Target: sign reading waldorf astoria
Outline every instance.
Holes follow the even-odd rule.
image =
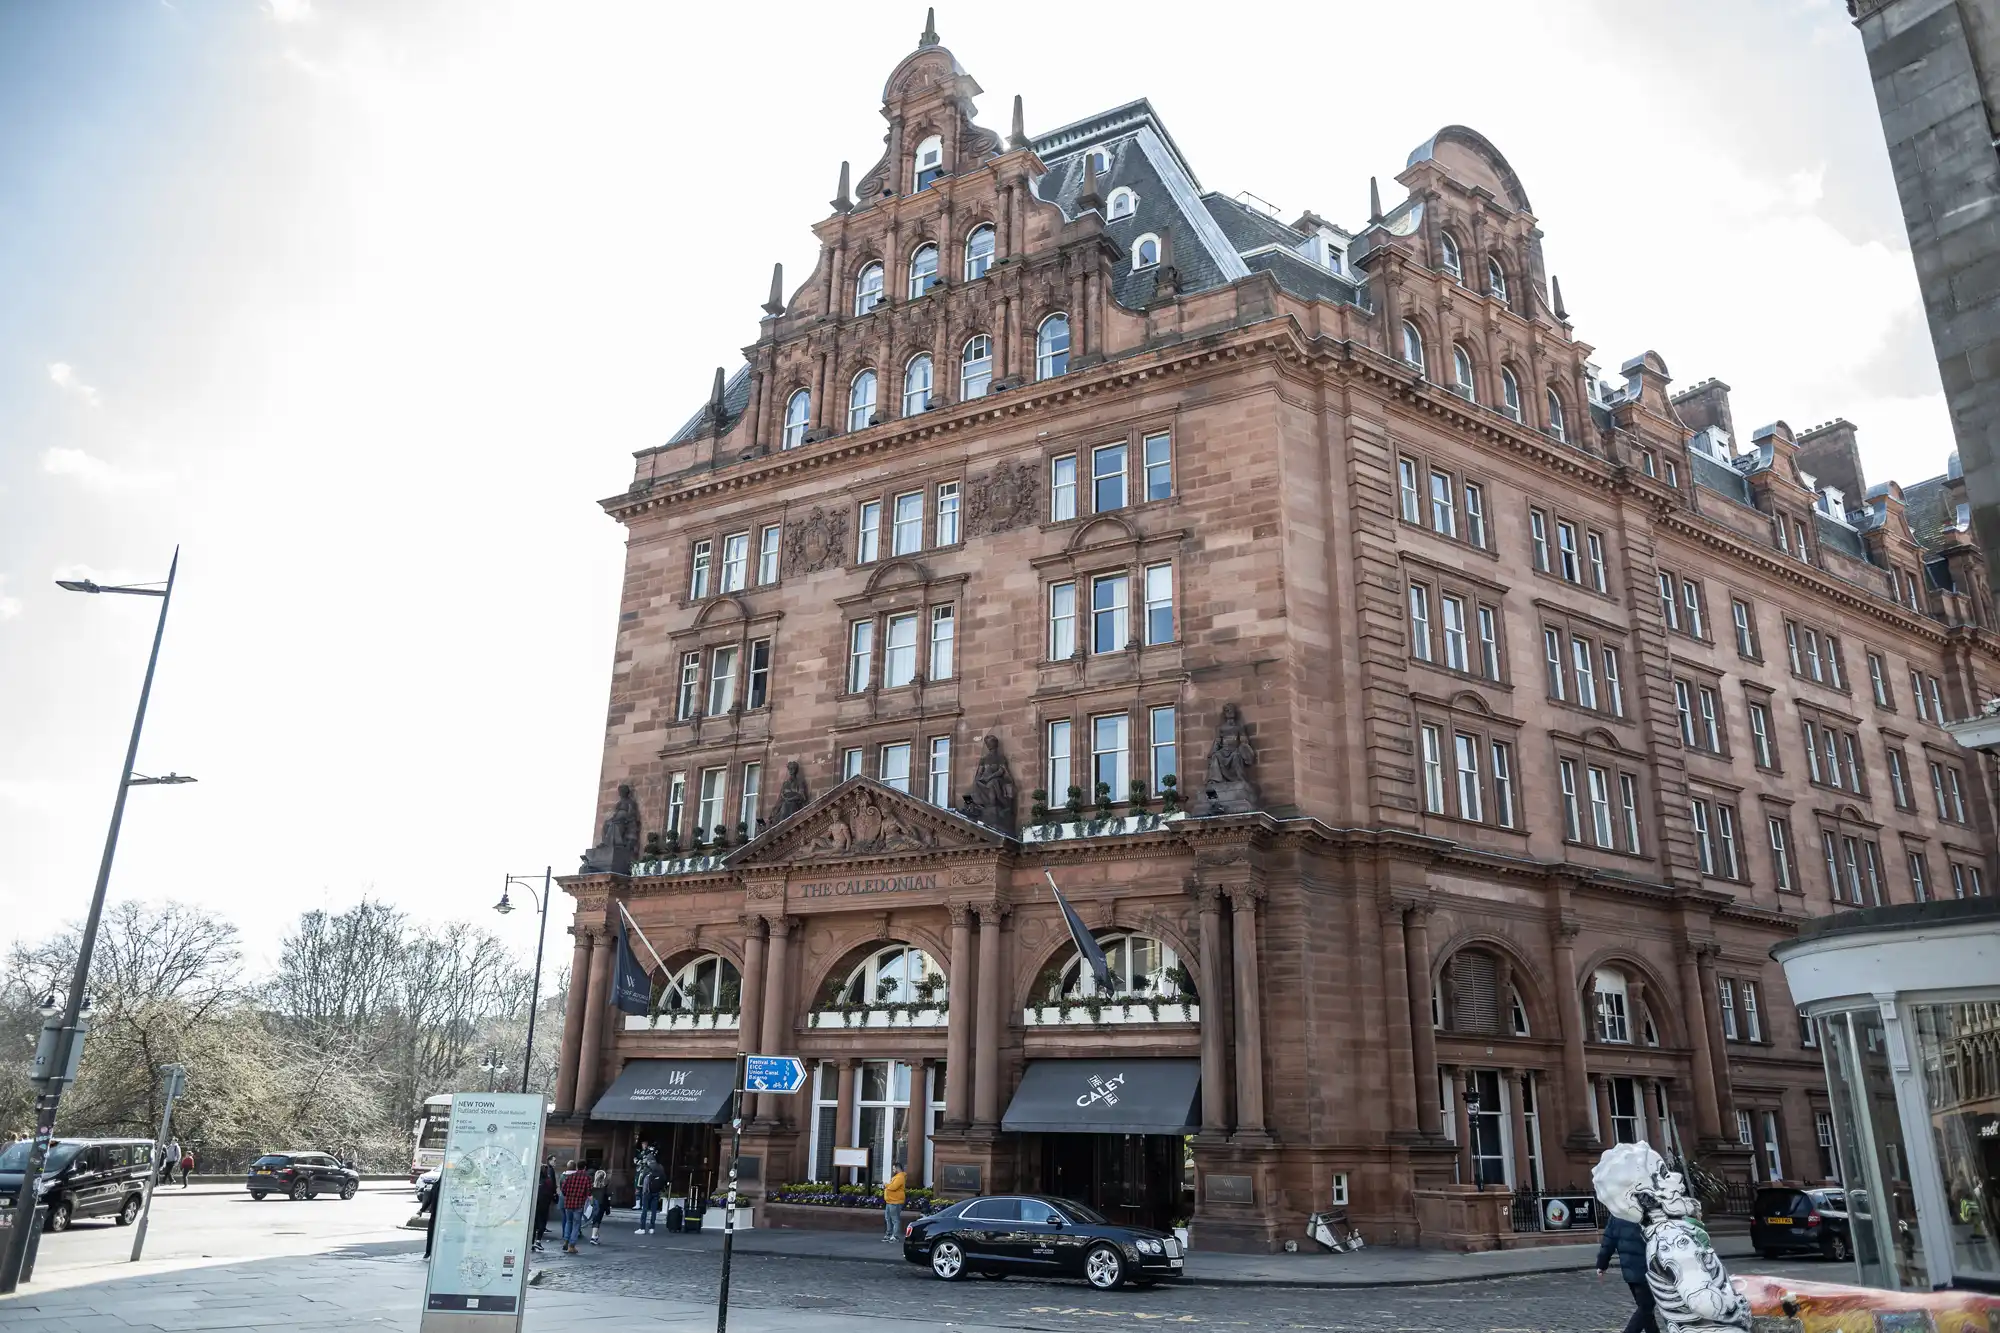
[[[428,1270],[422,1328],[425,1333],[457,1333],[520,1327],[545,1107],[542,1094],[455,1093],[435,1212],[434,1242]]]
[[[812,881],[797,886],[801,898],[839,897],[883,893],[909,892],[935,889],[938,885],[938,876],[934,873],[916,873],[883,877]]]

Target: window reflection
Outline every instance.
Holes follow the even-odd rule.
[[[1911,1006],[1916,1049],[1914,1056],[1922,1078],[1926,1107],[1945,1200],[1954,1276],[1968,1274],[1989,1279],[2000,1278],[2000,1237],[1995,1234],[1994,1203],[2000,1196],[2000,1002],[1981,1001],[1955,1004]]]

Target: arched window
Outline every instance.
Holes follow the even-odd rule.
[[[1518,381],[1511,369],[1503,366],[1501,372],[1502,403],[1504,413],[1517,422],[1522,419],[1522,408]]]
[[[1156,266],[1159,262],[1159,238],[1148,232],[1139,238],[1133,243],[1132,262],[1135,270]]]
[[[968,340],[962,349],[960,401],[971,401],[985,396],[989,389],[992,377],[992,341],[989,335],[979,334]]]
[[[1463,346],[1455,343],[1453,347],[1453,360],[1454,390],[1468,400],[1476,401],[1471,357]]]
[[[781,447],[785,449],[795,448],[805,443],[810,417],[810,392],[801,387],[788,398]]]
[[[939,253],[936,244],[927,243],[918,247],[911,257],[908,275],[908,297],[913,300],[922,296],[939,282]]]
[[[1548,418],[1548,433],[1559,441],[1566,441],[1566,425],[1562,401],[1553,388],[1546,390]]]
[[[965,280],[972,281],[984,277],[994,261],[996,229],[990,224],[981,224],[970,233],[967,240],[964,267]]]
[[[1456,281],[1463,281],[1463,269],[1460,248],[1454,236],[1448,231],[1441,231],[1439,235],[1439,258],[1442,269]]]
[[[1503,304],[1508,303],[1508,290],[1505,275],[1497,260],[1489,258],[1487,269],[1488,288],[1490,293]]]
[[[1405,320],[1402,324],[1403,352],[1403,359],[1408,363],[1422,370],[1425,364],[1424,349],[1422,336],[1415,324]]]
[[[1192,982],[1175,951],[1156,938],[1137,934],[1116,933],[1099,935],[1097,940],[1107,959],[1111,994],[1143,999],[1156,995],[1165,1000],[1179,1001],[1192,998]],[[1062,997],[1086,998],[1103,994],[1091,966],[1073,952],[1060,974],[1059,992]]]
[[[854,314],[864,316],[881,304],[884,296],[884,269],[880,262],[871,262],[859,272],[856,281]]]
[[[1097,175],[1101,178],[1109,174],[1111,167],[1111,157],[1108,150],[1100,148],[1090,150],[1088,157]]]
[[[944,174],[942,162],[942,140],[940,136],[932,135],[920,141],[915,152],[913,193],[927,188]]]
[[[873,369],[864,369],[853,378],[850,391],[847,428],[851,431],[863,429],[872,424],[877,404],[877,377]]]
[[[947,995],[946,977],[941,967],[924,949],[900,943],[882,949],[865,959],[850,972],[833,997],[836,1003],[879,1005],[933,1001]]]
[[[656,1007],[656,1012],[739,1012],[741,1003],[741,976],[735,964],[711,952],[685,965],[661,990]]]
[[[907,417],[927,411],[931,405],[931,397],[933,385],[933,371],[932,360],[929,354],[923,353],[911,358],[907,365],[904,380],[902,414]]]
[[[1631,1042],[1631,1024],[1627,984],[1624,975],[1614,968],[1600,968],[1593,975],[1593,1007],[1596,1039],[1603,1042],[1626,1044]]]
[[[1066,373],[1071,349],[1069,320],[1065,314],[1052,314],[1043,320],[1038,329],[1036,375],[1037,380],[1044,380]]]
[[[1137,196],[1131,188],[1121,186],[1111,192],[1107,202],[1106,213],[1107,220],[1117,220],[1132,216],[1136,210]]]
[[[1523,1037],[1531,1035],[1529,1021],[1525,1006],[1517,989],[1509,995],[1510,1009],[1510,1025],[1513,1035]]]

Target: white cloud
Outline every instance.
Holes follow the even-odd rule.
[[[295,23],[304,21],[311,17],[311,7],[310,0],[265,0],[266,9],[275,21],[281,23]]]
[[[64,392],[76,397],[88,405],[94,407],[99,405],[99,394],[96,388],[85,383],[79,378],[73,366],[65,362],[54,362],[47,367],[50,379]]]
[[[8,576],[0,573],[0,622],[16,618],[23,612],[24,604],[19,598],[7,594],[5,589]]]
[[[42,456],[42,470],[45,474],[72,477],[89,487],[105,490],[131,489],[154,485],[160,480],[159,473],[126,468],[94,456],[81,449],[57,446],[47,449]]]

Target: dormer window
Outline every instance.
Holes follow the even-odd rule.
[[[1337,274],[1344,272],[1344,267],[1342,251],[1336,242],[1330,238],[1325,238],[1322,244],[1324,266],[1330,271]]]
[[[934,135],[923,139],[917,146],[914,162],[914,181],[913,192],[919,192],[927,188],[944,174],[942,162],[942,138]]]
[[[1510,368],[1501,367],[1502,410],[1507,416],[1518,423],[1522,418],[1522,409],[1518,381]]]
[[[1109,174],[1111,167],[1111,157],[1107,149],[1098,148],[1089,151],[1088,160],[1098,176],[1103,177]]]
[[[907,417],[930,410],[933,381],[933,366],[931,357],[928,353],[915,356],[907,364],[905,376],[902,414]]]
[[[1149,233],[1138,238],[1134,243],[1132,251],[1132,263],[1135,270],[1157,266],[1159,262],[1159,238]]]
[[[1421,372],[1425,364],[1422,335],[1414,323],[1405,320],[1402,324],[1403,359]]]
[[[1106,216],[1107,220],[1117,220],[1135,215],[1137,199],[1135,192],[1127,187],[1120,187],[1112,191],[1107,203]]]
[[[858,316],[867,314],[881,304],[884,296],[884,269],[880,262],[871,262],[861,270],[856,280],[854,313]]]
[[[995,228],[990,224],[982,224],[974,229],[968,237],[965,252],[964,271],[965,281],[973,281],[984,277],[991,266],[995,253]]]
[[[1037,333],[1036,366],[1036,380],[1044,380],[1066,373],[1071,348],[1070,325],[1065,314],[1052,314],[1042,321]]]
[[[1558,441],[1567,442],[1566,424],[1563,406],[1559,397],[1553,389],[1545,391],[1548,416],[1548,433]]]
[[[924,295],[939,282],[939,253],[936,245],[928,243],[919,247],[911,257],[908,275],[908,298],[914,300]]]
[[[795,391],[788,400],[786,409],[781,446],[786,450],[804,445],[809,424],[810,412],[810,392],[802,388]]]
[[[1508,303],[1508,291],[1505,275],[1497,261],[1489,259],[1487,267],[1488,292],[1503,304]]]
[[[1456,281],[1463,281],[1463,269],[1460,248],[1454,236],[1448,230],[1439,233],[1439,256],[1441,269]]]
[[[849,431],[864,429],[873,423],[877,400],[877,378],[873,369],[864,369],[855,376],[851,385],[847,427]]]

